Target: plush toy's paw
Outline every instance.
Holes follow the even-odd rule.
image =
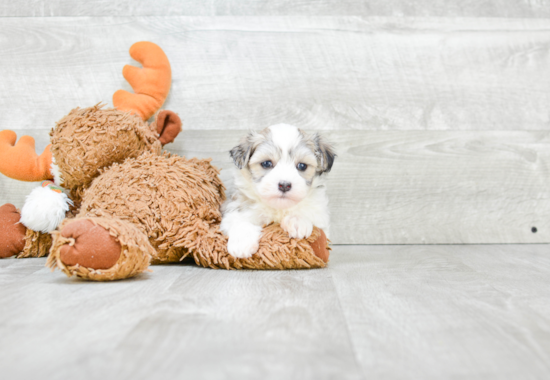
[[[6,204],[0,207],[0,258],[4,258],[16,255],[22,252],[25,246],[25,239],[26,230],[25,226],[20,223],[20,215],[16,208],[11,204]]]
[[[236,258],[250,258],[259,248],[259,243],[262,231],[262,227],[249,224],[242,224],[237,228],[233,228],[228,235],[228,244],[227,248],[229,253]]]
[[[319,230],[320,233],[318,238],[313,242],[310,243],[314,254],[326,263],[328,263],[329,259],[330,251],[328,247],[328,240],[323,230]]]
[[[309,221],[303,218],[293,215],[289,215],[282,219],[280,226],[287,232],[291,238],[296,238],[301,239],[306,238],[310,236],[313,230],[313,224]]]
[[[28,195],[25,203],[21,211],[21,222],[28,228],[34,231],[39,231],[45,233],[55,230],[65,217],[66,213],[69,209],[72,202],[64,192],[51,181],[44,181],[41,187],[36,188]]]
[[[60,259],[65,265],[72,266],[78,265],[92,269],[108,269],[114,266],[117,262],[121,253],[121,247],[118,241],[104,228],[91,222],[90,220],[84,219],[77,220],[65,226],[61,231],[61,236],[65,238],[73,240],[72,244],[68,244],[61,247],[60,252]]]
[[[146,234],[132,223],[115,218],[80,218],[66,219],[56,231],[52,232],[53,239],[52,246],[46,265],[53,269],[58,268],[68,275],[95,281],[110,281],[124,279],[134,276],[147,270],[155,250],[150,243]]]

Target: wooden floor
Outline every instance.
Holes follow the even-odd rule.
[[[51,273],[44,265],[45,259],[0,260],[0,364],[3,379],[141,379],[146,378],[237,379],[541,379],[550,377],[550,245],[434,245],[428,246],[335,246],[329,267],[324,270],[272,272],[234,272],[203,269],[190,264],[153,267],[154,271],[129,281],[109,283],[89,283],[67,278],[59,272]]]

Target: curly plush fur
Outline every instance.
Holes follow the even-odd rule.
[[[188,159],[166,153],[160,156],[145,152],[141,157],[126,160],[123,164],[115,164],[97,178],[85,192],[80,212],[77,217],[116,217],[130,222],[141,228],[157,252],[153,255],[153,263],[179,261],[195,243],[196,230],[202,227],[207,231],[221,220],[219,206],[225,199],[224,187],[218,177],[218,170],[210,165],[210,160]]]
[[[100,173],[101,169],[116,163],[120,163],[129,158],[134,158],[146,151],[160,154],[161,146],[156,133],[148,124],[135,115],[114,109],[105,109],[101,103],[92,107],[84,108],[75,108],[59,121],[50,133],[52,145],[51,149],[54,161],[60,173],[61,185],[71,191],[71,197],[76,203],[80,200],[82,193]]]

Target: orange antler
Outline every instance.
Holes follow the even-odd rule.
[[[160,47],[153,43],[149,42],[136,42],[130,49],[130,53],[131,57],[142,64],[143,68],[127,65],[123,68],[123,76],[130,84],[136,94],[123,90],[117,90],[113,96],[113,103],[116,108],[122,111],[127,111],[138,114],[143,120],[147,120],[161,107],[169,93],[171,82],[171,68],[167,57]]]
[[[8,177],[19,180],[32,182],[35,181],[40,181],[48,179],[53,179],[50,169],[52,161],[52,155],[50,149],[50,145],[47,146],[42,154],[38,156],[35,150],[35,141],[33,137],[28,136],[24,136],[20,138],[19,142],[15,145],[17,137],[16,133],[10,130],[0,131],[0,172]]]

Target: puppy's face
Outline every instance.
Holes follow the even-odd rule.
[[[331,146],[327,143],[317,134],[310,136],[293,126],[285,124],[279,124],[265,129],[260,132],[250,132],[239,144],[229,152],[238,168],[248,172],[253,184],[253,189],[267,205],[273,208],[284,209],[294,206],[306,197],[315,177],[330,171],[336,156]]]

